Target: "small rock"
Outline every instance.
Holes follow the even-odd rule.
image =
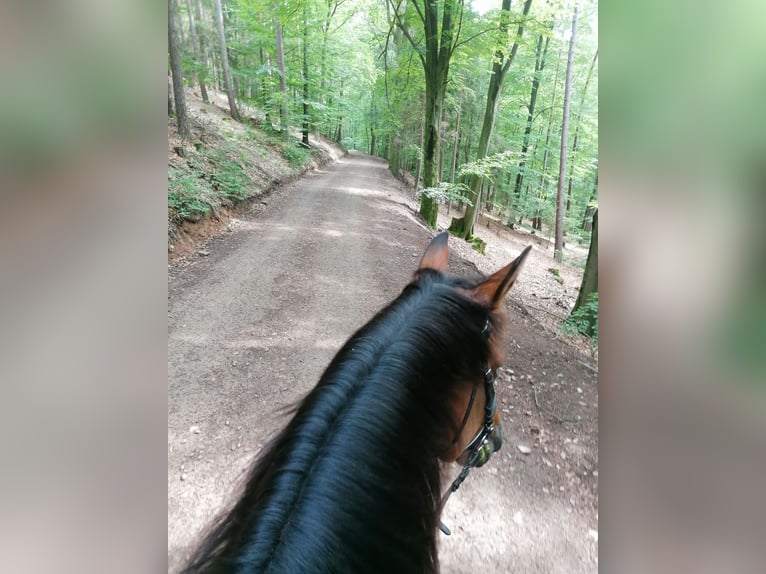
[[[199,250],[197,253],[201,256],[209,256],[211,252],[203,250]]]
[[[546,487],[543,487],[542,489],[543,493],[548,494],[550,494],[550,490]]]
[[[599,475],[599,474],[598,470],[594,470],[592,473],[592,474],[594,477],[598,477]]]
[[[523,521],[523,514],[521,511],[517,511],[513,516],[513,521],[518,525],[522,525]]]
[[[195,426],[190,427],[189,432],[193,433],[194,434],[200,434],[200,429],[197,425],[193,425]]]
[[[182,473],[180,477],[181,482],[182,481],[185,481],[187,477],[188,476],[184,473]]]
[[[532,415],[531,411],[525,411],[524,414],[526,416],[530,416]]]
[[[577,392],[581,394],[583,393],[583,392],[582,388],[578,387],[577,388]]]
[[[531,448],[525,445],[517,445],[517,449],[523,454],[527,455],[531,453]]]
[[[566,458],[566,453],[562,451],[560,454],[560,456],[562,460],[566,460],[567,456]]]
[[[589,529],[588,531],[588,535],[592,538],[597,542],[598,542],[598,531],[593,529]]]

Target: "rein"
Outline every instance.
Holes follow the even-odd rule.
[[[491,368],[487,365],[483,375],[486,402],[484,423],[475,436],[466,447],[457,460],[465,459],[464,466],[443,497],[439,508],[442,512],[451,494],[457,490],[467,477],[472,468],[482,466],[488,461],[495,449],[488,439],[494,430],[494,417],[497,405],[496,399],[495,378]],[[474,384],[468,406],[457,436],[461,434],[466,424],[472,409],[478,384]],[[491,328],[491,324],[488,318],[482,333],[489,339]],[[451,530],[440,520],[440,530],[446,535],[451,535]]]

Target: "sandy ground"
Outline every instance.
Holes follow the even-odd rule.
[[[204,527],[231,498],[239,479],[260,447],[286,422],[279,410],[306,395],[343,341],[400,291],[409,280],[431,235],[412,210],[411,201],[386,169],[386,162],[359,154],[352,154],[279,190],[244,217],[230,221],[229,231],[210,239],[203,249],[171,267],[169,276],[168,503],[168,570],[175,573]],[[524,282],[542,281],[535,272],[519,278],[519,297],[512,292],[507,307],[511,317],[505,363],[497,389],[504,420],[505,444],[488,465],[475,471],[451,499],[443,516],[454,535],[440,538],[442,572],[597,572],[598,509],[597,392],[593,359],[562,340],[524,307]],[[474,263],[454,255],[450,267],[454,274],[473,275],[497,258],[507,263],[520,249],[511,254],[496,250]],[[449,467],[444,485],[459,469]],[[519,445],[531,447],[531,454],[521,454]]]

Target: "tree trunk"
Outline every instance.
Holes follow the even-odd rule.
[[[279,21],[275,19],[274,23],[275,29],[275,38],[277,54],[277,61],[279,73],[280,99],[280,130],[287,135],[288,121],[288,111],[287,107],[288,97],[286,85],[286,77],[284,59],[282,27]]]
[[[438,173],[438,180],[440,181],[443,176],[444,170],[444,156],[445,146],[443,143],[439,148]],[[442,107],[440,119],[439,124],[439,141],[443,142],[445,138],[444,135],[444,125],[445,107]]]
[[[542,71],[543,71],[550,40],[550,35],[546,38],[545,43],[543,48],[543,37],[541,34],[538,38],[536,53],[535,69],[532,81],[530,100],[528,107],[528,114],[527,121],[523,137],[521,152],[521,158],[519,164],[513,193],[515,197],[519,196],[521,190],[526,162],[526,158],[532,127]]]
[[[173,117],[174,115],[173,96],[174,98],[173,91],[173,87],[171,74],[168,74],[168,117]]]
[[[424,144],[424,187],[429,188],[436,187],[439,182],[438,163],[439,139],[439,122],[448,80],[450,61],[457,44],[460,28],[455,31],[453,17],[457,17],[458,23],[462,22],[463,0],[443,0],[441,10],[441,26],[438,19],[439,3],[435,0],[423,0],[422,4],[417,4],[417,12],[423,25],[424,35],[424,47],[415,42],[410,32],[410,27],[402,22],[401,15],[397,11],[398,6],[391,4],[399,28],[411,43],[422,63],[425,77]],[[421,198],[420,212],[429,228],[437,228],[438,203],[424,192]]]
[[[492,74],[487,95],[484,118],[477,153],[477,160],[483,159],[487,154],[489,142],[494,125],[499,98],[505,77],[514,59],[518,49],[518,43],[522,36],[524,28],[523,19],[517,30],[515,42],[507,58],[503,50],[499,50],[495,52],[492,68]],[[466,208],[462,227],[457,235],[467,240],[473,236],[473,231],[481,198],[481,178],[477,175],[472,175],[470,179],[470,190],[468,195],[470,203]],[[510,12],[510,0],[502,0],[501,24],[499,28],[501,37],[507,34],[508,20]],[[533,0],[526,0],[523,9],[523,16],[527,17]]]
[[[221,57],[221,67],[223,72],[224,86],[227,93],[228,101],[230,110],[230,114],[235,120],[240,121],[240,115],[236,105],[235,97],[232,85],[224,27],[221,0],[215,0],[215,7],[216,21],[219,37]]]
[[[454,184],[455,180],[456,165],[460,136],[460,123],[461,111],[458,105],[456,116],[455,135],[453,151],[450,170],[450,182]]]
[[[175,8],[176,0],[169,0],[168,5],[168,39],[170,60],[171,68],[177,127],[179,135],[183,138],[189,137],[190,132],[187,114],[183,84],[183,80],[175,18]]]
[[[339,112],[337,118],[337,123],[334,138],[335,142],[341,143],[343,135],[343,129],[342,131],[343,123],[343,115]],[[340,109],[340,101],[342,101],[343,95],[343,83],[341,83],[339,94],[339,111]]]
[[[302,133],[302,142],[307,148],[309,145],[309,112],[308,108],[309,92],[309,79],[308,56],[308,20],[307,3],[304,4],[303,39],[303,110]]]
[[[592,224],[593,226],[592,218],[595,213],[596,208],[591,206],[591,204],[594,200],[596,198],[598,186],[598,171],[596,171],[593,188],[590,197],[584,214],[583,219],[582,229],[586,231],[592,231]]]
[[[598,56],[598,50],[596,50],[584,85],[575,124],[576,124],[572,149],[572,160],[571,158],[572,167],[574,167],[575,155],[577,150],[579,133],[583,108],[587,91]],[[568,186],[566,212],[569,214],[572,194],[572,172],[570,171],[568,182]]]
[[[420,127],[420,135],[418,155],[417,154],[418,162],[415,178],[414,192],[414,196],[416,196],[420,185],[420,181],[422,173],[422,166],[423,164],[422,157],[424,138],[424,124],[421,118]]]
[[[588,255],[582,282],[576,303],[572,311],[572,315],[587,302],[590,295],[598,292],[598,210],[596,209],[593,215],[593,227]],[[595,327],[597,323],[597,314],[593,313],[589,313],[586,317],[588,321],[586,328],[582,331],[591,337],[595,332]]]
[[[265,118],[265,122],[268,127],[273,127],[272,120],[272,105],[271,92],[272,78],[270,58],[267,53],[264,52],[263,46],[259,44],[259,51],[261,63],[267,70],[266,74],[261,79],[260,89],[261,93],[261,104],[264,111]]]
[[[190,31],[190,37],[196,66],[199,67],[202,61],[204,56],[201,49],[201,34],[198,41],[199,23],[195,21],[194,11],[192,7],[192,0],[186,0]],[[205,103],[209,103],[209,101],[203,72],[198,69],[196,73],[200,89],[201,97]]]
[[[557,261],[561,261],[563,257],[564,237],[564,182],[566,174],[568,129],[569,125],[569,114],[571,90],[571,82],[577,21],[577,9],[575,6],[573,16],[566,75],[565,85],[561,140],[560,162],[557,192],[557,205],[554,250],[554,257]]]

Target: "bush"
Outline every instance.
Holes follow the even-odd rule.
[[[304,166],[308,161],[311,153],[310,150],[291,141],[283,148],[282,153],[283,157],[287,160],[289,165],[293,168],[299,168]]]
[[[198,221],[215,207],[219,205],[214,193],[207,182],[201,177],[199,173],[182,170],[170,167],[169,171],[168,206],[174,210],[179,217],[192,221]]]
[[[562,330],[567,333],[581,333],[586,335],[598,342],[598,293],[594,292],[589,295],[584,304],[580,306],[577,310],[572,312],[562,325]]]

